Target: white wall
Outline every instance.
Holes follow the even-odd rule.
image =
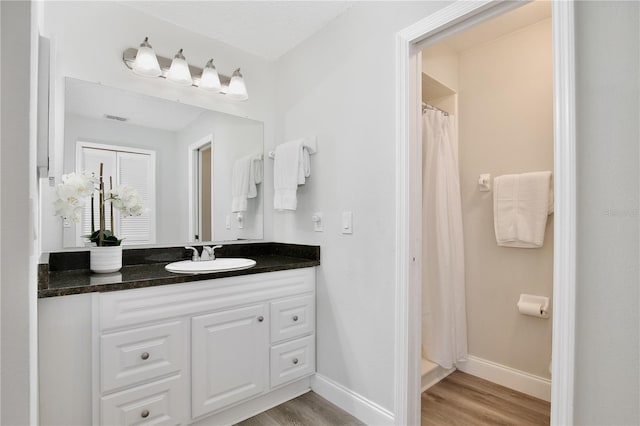
[[[431,2],[356,2],[353,7],[279,60],[277,79],[277,109],[281,122],[277,135],[277,143],[307,135],[318,135],[318,153],[311,157],[311,175],[306,184],[298,188],[298,208],[296,212],[274,213],[274,238],[279,241],[322,245],[322,261],[317,273],[317,369],[321,374],[391,411],[394,407],[394,287],[395,204],[394,139],[395,135],[394,50],[395,33],[445,5]],[[353,211],[353,235],[340,234],[340,219],[342,211]],[[324,233],[313,233],[312,212],[324,212]],[[267,210],[272,202],[267,193]]]
[[[457,117],[458,113],[459,67],[459,53],[444,42],[441,42],[422,50],[422,101],[442,110],[450,113]],[[459,123],[456,120],[455,125],[457,131]]]
[[[64,77],[71,77],[144,94],[194,105],[264,122],[265,143],[273,145],[275,113],[272,103],[275,96],[274,76],[274,65],[262,59],[235,49],[221,42],[193,33],[188,30],[147,15],[117,2],[73,2],[64,1],[44,3],[44,35],[52,38],[55,51],[54,64],[55,81],[54,102],[56,110],[54,148],[64,144]],[[179,48],[183,48],[188,61],[194,65],[201,66],[212,56],[216,58],[216,65],[219,72],[230,75],[233,69],[242,67],[250,98],[247,102],[236,103],[225,100],[223,96],[191,88],[177,87],[162,79],[150,79],[134,75],[121,61],[122,52],[129,47],[136,47],[147,35],[157,54],[171,58]],[[62,172],[61,148],[52,157],[52,170],[50,174],[59,178]],[[54,192],[45,182],[42,186],[41,205],[53,202]],[[41,226],[45,229],[57,225],[60,219],[48,215],[43,218]],[[271,219],[271,211],[265,211],[265,220],[267,224]],[[272,238],[268,226],[265,239]]]
[[[553,152],[553,80],[551,19],[547,19],[461,52],[459,58],[459,90],[458,101],[459,155],[465,250],[466,293],[469,354],[549,379],[549,363],[551,359],[551,321],[520,315],[515,307],[521,293],[552,297],[553,271],[553,214],[548,218],[543,248],[535,249],[516,249],[497,246],[494,231],[493,192],[479,192],[477,180],[480,173],[491,173],[493,178],[501,175],[554,169]]]
[[[261,122],[247,120],[243,118],[214,112],[210,112],[202,115],[183,130],[178,133],[178,149],[174,171],[180,175],[188,176],[188,154],[189,146],[208,136],[213,134],[213,165],[212,169],[214,198],[212,214],[213,218],[213,241],[225,241],[241,239],[261,239],[263,234],[263,184],[257,185],[258,197],[248,200],[247,211],[243,212],[244,222],[244,227],[239,230],[235,212],[231,214],[231,178],[233,165],[236,160],[247,155],[263,153],[263,126]],[[176,203],[187,208],[188,200],[184,192]],[[226,229],[226,216],[230,216],[231,229]]]
[[[36,169],[35,164],[35,121],[30,105],[35,99],[35,74],[37,66],[32,43],[34,32],[31,13],[35,10],[29,2],[1,2],[1,86],[0,181],[0,204],[2,208],[0,219],[0,262],[3,266],[0,271],[1,353],[0,378],[1,414],[0,423],[10,425],[28,425],[37,423],[37,369],[35,364],[37,347],[36,336],[36,261],[35,220],[37,213],[37,202],[35,198]]]
[[[577,154],[578,165],[577,234],[578,241],[577,268],[575,395],[575,423],[581,425],[640,425],[640,348],[639,287],[640,277],[639,254],[639,163],[640,67],[639,54],[640,4],[636,2],[576,2]]]
[[[454,91],[458,91],[459,83],[459,76],[458,72],[459,64],[459,55],[457,51],[447,45],[445,41],[425,48],[422,52],[422,70],[430,76]]]

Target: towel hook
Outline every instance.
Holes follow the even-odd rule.
[[[478,179],[479,191],[484,192],[489,192],[491,189],[491,175],[487,173],[483,174],[480,174]]]

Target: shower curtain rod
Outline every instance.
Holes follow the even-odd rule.
[[[424,102],[422,102],[423,111],[424,113],[424,109],[429,109],[438,111],[442,112],[445,116],[448,116],[449,114],[448,112],[436,107]]]

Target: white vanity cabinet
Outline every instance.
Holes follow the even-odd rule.
[[[315,372],[315,269],[306,268],[188,283],[96,294],[93,300],[93,351],[94,379],[93,388],[94,402],[93,423],[103,425],[181,425],[200,421],[204,424],[224,424],[233,415],[239,420],[243,415],[243,404],[261,398],[265,399],[265,409],[275,401],[267,396],[275,391],[283,401],[297,395],[287,395],[286,386]],[[234,407],[234,414],[230,417],[221,415],[230,407]],[[256,401],[247,410],[247,416],[255,414]]]

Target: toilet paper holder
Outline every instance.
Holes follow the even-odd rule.
[[[539,318],[549,318],[549,298],[544,296],[533,295],[525,294],[521,294],[519,300],[517,304],[518,309],[521,314],[526,315],[533,316]]]

